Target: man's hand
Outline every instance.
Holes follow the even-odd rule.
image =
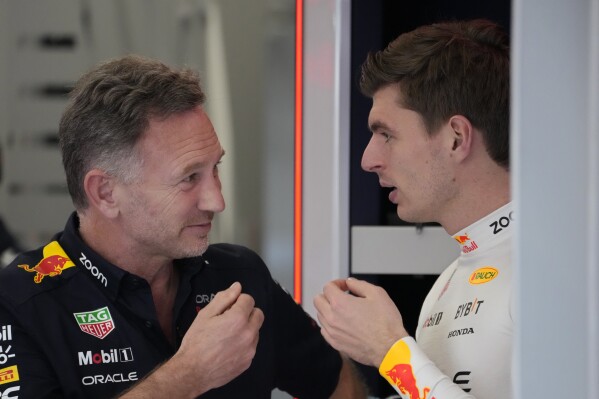
[[[324,338],[336,349],[346,354],[358,362],[368,365],[378,367],[389,349],[396,341],[408,335],[404,327],[401,315],[391,299],[382,288],[360,280],[350,278],[346,280],[336,280],[328,283],[323,289],[323,293],[318,295],[314,299],[314,304],[318,312],[317,317],[322,327],[321,331]],[[346,291],[350,292],[355,295],[350,295]]]
[[[217,294],[208,306],[200,311],[184,337],[180,348],[175,356],[176,360],[180,360],[190,368],[195,370],[192,374],[197,381],[199,375],[209,384],[209,389],[221,386],[235,378],[249,367],[255,354],[259,335],[259,330],[264,320],[264,316],[261,310],[254,307],[255,303],[252,297],[246,294],[241,294],[241,287],[240,283],[235,283],[228,289]]]
[[[254,306],[255,302],[251,296],[241,293],[241,285],[235,282],[231,287],[218,293],[210,303],[199,312],[183,339],[180,348],[174,356],[121,398],[154,398],[175,397],[179,398],[196,397],[209,390],[224,385],[249,368],[255,354],[259,336],[259,331],[264,319],[262,311]]]

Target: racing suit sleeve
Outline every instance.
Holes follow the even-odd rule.
[[[449,399],[475,399],[465,392],[440,371],[418,346],[415,340],[411,337],[406,337],[397,341],[386,354],[379,368],[379,372],[394,388],[403,399],[422,398]]]

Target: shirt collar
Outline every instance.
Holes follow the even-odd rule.
[[[104,291],[112,300],[116,300],[120,290],[124,283],[142,279],[107,261],[92,249],[84,242],[79,233],[79,218],[74,211],[69,218],[63,232],[58,240],[60,244],[80,271],[89,275],[90,279]],[[203,268],[205,261],[200,257],[190,258],[175,260],[174,265],[180,270],[180,283],[188,281]]]
[[[79,233],[79,219],[75,211],[69,218],[62,234],[59,240],[60,245],[62,246],[80,271],[89,275],[90,279],[102,289],[114,300],[117,296],[121,282],[129,273],[108,262],[86,244],[81,237]]]

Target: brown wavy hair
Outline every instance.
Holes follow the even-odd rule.
[[[509,36],[497,25],[489,20],[479,20],[446,22],[423,26],[401,35],[381,51],[369,54],[361,69],[360,88],[365,95],[371,97],[380,89],[389,85],[397,84],[402,92],[398,102],[401,106],[417,112],[421,115],[429,134],[435,134],[440,126],[452,116],[458,114],[467,117],[474,126],[482,132],[486,149],[494,161],[509,170],[509,91],[510,85]]]

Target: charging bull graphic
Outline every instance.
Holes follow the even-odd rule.
[[[430,387],[426,386],[420,389],[420,383],[414,374],[411,362],[412,354],[409,345],[403,341],[398,341],[391,349],[383,361],[380,368],[381,373],[391,384],[395,386],[398,393],[401,393],[403,398],[412,399],[426,399],[430,391]],[[436,399],[434,396],[429,399]]]
[[[75,266],[73,262],[68,257],[64,251],[55,240],[44,247],[43,252],[43,259],[38,262],[35,266],[31,267],[27,264],[21,264],[17,266],[28,272],[32,272],[36,273],[34,277],[34,282],[38,284],[41,283],[44,277],[53,277],[61,274],[63,270]]]
[[[453,237],[459,244],[463,244],[470,240],[469,236],[467,234],[465,235],[457,235]]]
[[[397,364],[390,370],[385,373],[395,384],[403,394],[407,394],[410,399],[426,399],[427,395],[430,389],[426,386],[423,391],[423,396],[421,396],[417,385],[417,383],[410,364]]]

